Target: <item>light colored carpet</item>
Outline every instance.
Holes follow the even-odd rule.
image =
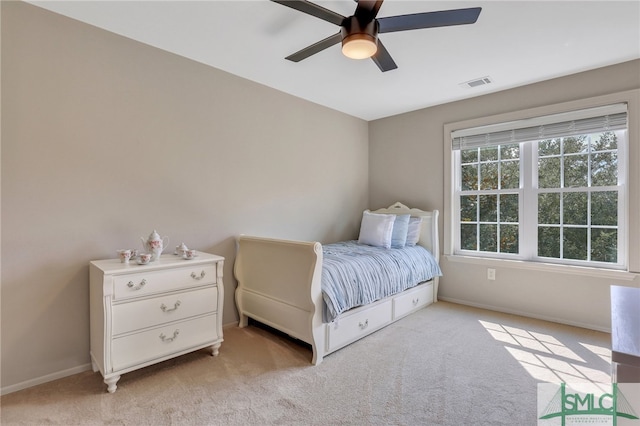
[[[2,426],[16,425],[377,425],[537,425],[537,382],[610,381],[610,338],[608,334],[442,302],[438,302],[329,356],[317,367],[310,364],[311,352],[308,347],[254,325],[247,328],[227,327],[219,357],[213,357],[201,351],[123,375],[114,394],[108,394],[99,373],[87,372],[0,397]]]

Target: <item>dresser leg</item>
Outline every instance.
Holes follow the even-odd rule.
[[[116,384],[120,378],[122,376],[119,375],[104,379],[104,383],[108,385],[107,389],[109,393],[113,393],[115,392],[117,387]]]
[[[211,351],[211,355],[214,356],[218,356],[219,354],[219,349],[221,345],[221,343],[216,343],[218,344],[215,344],[210,347]]]

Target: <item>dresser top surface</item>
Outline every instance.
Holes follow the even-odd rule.
[[[149,271],[151,270],[194,265],[223,261],[224,257],[199,251],[198,256],[193,259],[187,260],[177,255],[169,254],[162,254],[158,260],[144,265],[138,265],[134,259],[127,263],[123,263],[118,259],[91,260],[90,264],[109,274],[130,273]]]

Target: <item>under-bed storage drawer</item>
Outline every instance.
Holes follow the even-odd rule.
[[[393,298],[393,321],[404,316],[433,302],[433,283],[420,285],[410,290],[408,290]]]
[[[356,311],[351,315],[344,316],[339,319],[327,325],[327,350],[332,351],[348,344],[369,334],[373,331],[390,323],[392,319],[392,300],[387,300],[383,302],[364,309]]]
[[[423,307],[424,307],[433,303],[433,283],[420,285],[410,290],[408,290],[393,298],[393,319],[395,320]]]

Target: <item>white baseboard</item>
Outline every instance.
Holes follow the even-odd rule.
[[[550,317],[529,312],[525,312],[517,310],[509,309],[497,306],[482,304],[454,298],[438,296],[438,300],[484,309],[515,315],[538,319],[556,323],[578,327],[602,332],[611,333],[610,329],[592,324],[577,322],[561,318]]]
[[[34,386],[80,373],[90,370],[92,368],[90,363],[60,371],[12,385],[0,388],[0,395],[3,395],[21,390]]]

